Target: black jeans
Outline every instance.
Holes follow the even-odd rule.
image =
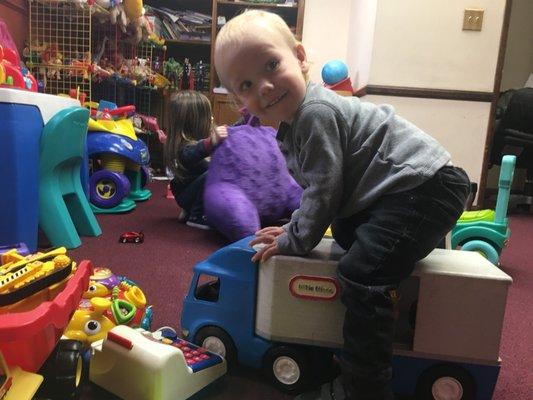
[[[347,218],[337,219],[332,224],[333,238],[348,252],[339,260],[338,273],[342,288],[342,301],[346,308],[343,330],[344,342],[341,364],[344,384],[352,399],[367,399],[378,400],[390,398],[392,345],[394,330],[393,303],[389,293],[398,286],[401,281],[410,275],[416,262],[429,254],[456,223],[464,208],[469,194],[470,182],[463,169],[452,167],[443,167],[429,180],[420,186],[408,191],[385,196],[363,211]]]
[[[187,212],[190,216],[201,217],[204,215],[204,209],[203,196],[205,184],[207,176],[207,172],[204,173],[193,179],[189,182],[179,183],[174,179],[171,180],[170,185],[172,192],[178,205]]]

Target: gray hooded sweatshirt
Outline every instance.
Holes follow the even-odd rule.
[[[286,232],[277,238],[278,248],[281,254],[306,254],[318,244],[327,228],[336,217],[344,218],[353,215],[369,206],[382,196],[409,190],[422,184],[434,175],[442,166],[451,165],[449,153],[434,139],[412,124],[395,114],[393,107],[389,105],[377,106],[354,97],[343,97],[320,85],[310,83],[303,102],[298,109],[291,124],[281,123],[277,136],[281,150],[287,161],[287,167],[296,180],[304,189],[299,209],[294,212],[289,223],[284,226]]]

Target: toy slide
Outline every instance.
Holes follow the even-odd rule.
[[[225,374],[227,369],[226,362],[223,358],[204,349],[179,338],[172,340],[144,330],[136,330],[124,325],[120,325],[113,328],[108,334],[106,339],[98,341],[92,344],[94,354],[91,360],[90,375],[90,380],[114,394],[126,400],[185,400]]]

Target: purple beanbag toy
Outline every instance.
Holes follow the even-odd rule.
[[[228,137],[216,149],[212,154],[204,194],[204,210],[209,223],[232,242],[253,234],[259,229],[289,216],[299,207],[302,189],[289,174],[284,158],[275,139],[276,131],[271,127],[253,126],[258,120],[252,116],[247,124],[228,127]]]

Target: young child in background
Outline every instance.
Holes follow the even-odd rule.
[[[167,167],[173,173],[174,177],[170,183],[171,189],[177,203],[182,208],[179,217],[180,221],[186,221],[187,225],[203,229],[210,229],[204,214],[203,197],[204,188],[209,162],[207,158],[218,144],[228,136],[226,126],[214,127],[211,106],[208,98],[199,92],[189,90],[177,92],[170,101],[170,130],[164,146],[164,154]]]
[[[265,260],[276,254],[305,255],[319,243],[330,223],[335,240],[347,251],[338,263],[338,277],[342,286],[341,299],[346,308],[343,330],[344,344],[340,360],[341,376],[315,391],[301,395],[300,399],[366,399],[378,400],[394,398],[390,388],[393,332],[394,325],[392,296],[401,281],[411,274],[416,261],[426,256],[455,224],[463,210],[469,191],[469,180],[464,170],[452,166],[450,155],[438,142],[407,121],[396,115],[389,105],[376,106],[353,97],[342,97],[320,85],[307,82],[308,65],[304,46],[296,40],[283,19],[274,14],[262,11],[248,11],[231,20],[223,27],[217,37],[214,53],[215,68],[222,83],[254,116],[280,122],[277,138],[294,178],[304,189],[299,209],[293,213],[291,221],[283,227],[266,227],[257,232],[250,245],[263,244],[254,256],[253,261]]]

